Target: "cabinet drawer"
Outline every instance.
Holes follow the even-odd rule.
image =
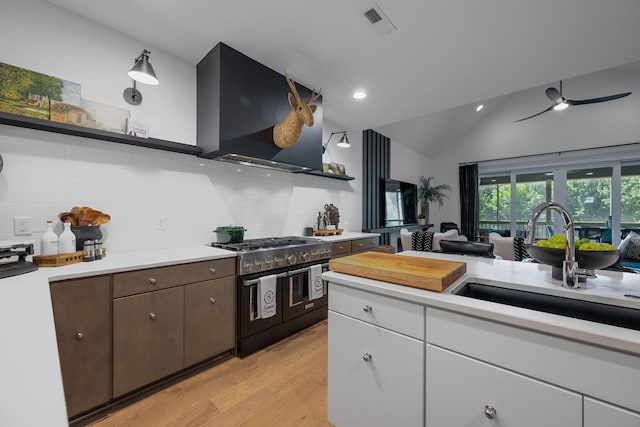
[[[584,401],[584,427],[598,427],[605,426],[628,427],[636,427],[640,426],[640,414],[635,412],[630,411],[602,402],[590,398],[585,396]]]
[[[113,274],[113,293],[115,298],[173,287],[176,286],[233,275],[235,274],[235,257],[215,260],[205,261],[162,267]]]
[[[345,256],[351,254],[351,241],[343,241],[341,242],[336,242],[332,244],[332,258]]]
[[[329,309],[336,312],[422,340],[424,339],[424,307],[421,305],[393,298],[330,283],[329,294]]]
[[[379,237],[372,237],[361,239],[353,240],[351,243],[351,248],[352,252],[370,250],[376,248],[379,244]]]
[[[427,345],[426,352],[426,403],[427,425],[440,426],[498,425],[506,427],[534,427],[547,426],[570,427],[582,427],[582,396],[577,394],[440,348]],[[484,411],[496,410],[493,418]]]
[[[423,408],[424,404],[424,342],[333,312],[328,313],[328,345],[328,419],[337,426],[401,426],[412,427],[424,426]]]

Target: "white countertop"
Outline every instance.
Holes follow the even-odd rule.
[[[306,237],[315,239],[319,239],[323,241],[332,242],[337,242],[364,238],[381,236],[379,233],[352,232],[348,232],[344,231],[341,235],[317,236],[304,236]]]
[[[572,297],[577,293],[581,294],[582,299],[611,303],[612,298],[619,305],[640,309],[640,300],[624,297],[624,293],[640,295],[640,275],[631,273],[597,270],[597,278],[587,280],[587,289],[575,290],[563,288],[560,281],[551,278],[551,269],[548,265],[427,252],[405,251],[397,256],[403,255],[466,262],[467,272],[444,292],[439,293],[328,271],[322,275],[326,280],[351,287],[462,313],[525,328],[640,355],[640,331],[577,319],[454,295],[447,293],[467,278],[476,277],[501,282],[521,284],[532,289],[544,289],[544,293]]]
[[[62,383],[49,287],[49,282],[81,277],[206,260],[235,257],[237,253],[207,246],[171,249],[111,254],[99,261],[80,263],[59,267],[42,267],[37,271],[7,278],[0,279],[0,341],[2,345],[0,352],[0,426],[68,426]]]

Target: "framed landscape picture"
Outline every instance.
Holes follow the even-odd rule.
[[[73,82],[0,62],[0,111],[14,114],[46,120],[50,120],[50,106],[52,101],[78,106],[80,105],[81,85]]]

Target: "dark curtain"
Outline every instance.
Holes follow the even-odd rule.
[[[478,193],[479,189],[478,164],[459,166],[460,199],[461,213],[461,234],[465,235],[470,241],[474,241],[479,232],[479,204]]]

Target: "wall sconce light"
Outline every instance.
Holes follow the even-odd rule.
[[[350,144],[347,136],[347,132],[345,131],[340,131],[336,132],[332,132],[329,137],[326,143],[322,145],[322,150],[323,154],[325,153],[326,149],[330,142],[333,136],[338,134],[342,134],[342,136],[337,144],[338,147],[345,148],[350,148]]]
[[[127,74],[133,79],[133,87],[125,89],[123,95],[126,102],[133,105],[139,105],[142,101],[142,95],[136,88],[136,82],[138,82],[149,85],[158,85],[159,81],[157,78],[152,66],[149,62],[149,57],[150,53],[148,50],[144,49],[142,53],[135,59],[135,64]]]

